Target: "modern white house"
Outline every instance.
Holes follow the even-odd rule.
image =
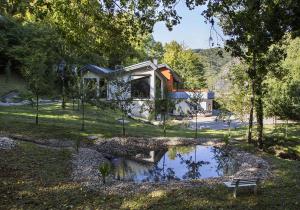
[[[133,104],[131,110],[131,115],[139,117],[148,118],[150,113],[149,101],[153,102],[157,99],[164,99],[166,96],[180,103],[176,105],[176,110],[180,110],[180,106],[184,112],[178,112],[174,111],[173,114],[186,114],[190,109],[186,106],[189,106],[188,102],[185,104],[182,102],[188,99],[190,95],[188,93],[184,94],[181,90],[178,89],[178,84],[182,83],[180,78],[170,67],[165,64],[158,64],[154,61],[147,61],[114,70],[93,65],[86,65],[80,69],[84,83],[94,84],[96,87],[95,95],[99,98],[109,101],[114,100],[117,92],[123,91],[122,94],[124,98],[133,98]],[[201,103],[201,107],[206,110],[212,110],[212,98],[209,93],[204,93],[203,95],[206,99]],[[113,82],[117,80],[123,81],[128,87],[123,90]]]

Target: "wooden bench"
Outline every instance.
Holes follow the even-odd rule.
[[[234,188],[233,195],[234,198],[236,198],[237,188],[242,187],[254,187],[254,193],[256,196],[257,192],[257,187],[259,183],[259,179],[240,179],[236,178],[238,179],[233,179],[233,180],[228,182],[224,182],[225,185],[229,188]]]

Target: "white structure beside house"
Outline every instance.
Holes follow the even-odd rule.
[[[179,90],[177,92],[173,87],[177,84],[182,82],[179,77],[171,68],[164,64],[158,65],[156,62],[147,61],[136,64],[120,69],[114,70],[93,65],[87,65],[80,69],[84,83],[95,87],[94,95],[103,100],[111,101],[120,96],[121,91],[121,97],[133,99],[133,104],[131,108],[131,114],[138,117],[149,118],[150,102],[154,103],[155,99],[161,99],[168,97],[177,101],[176,109],[172,113],[176,115],[186,114],[193,109],[189,100],[192,93],[187,91],[183,92]],[[211,92],[208,92],[203,94],[203,101],[200,105],[205,110],[212,110],[212,97]],[[126,87],[117,87],[116,82],[117,80]]]
[[[174,109],[172,114],[177,115],[184,115],[195,112],[196,109],[199,113],[205,114],[205,116],[207,116],[212,115],[214,92],[206,90],[193,91],[187,90],[180,90],[175,92],[169,93],[170,98],[174,99],[172,100],[177,100],[177,102]],[[199,104],[195,104],[195,102],[193,102],[193,98],[197,98],[197,101],[201,102]]]

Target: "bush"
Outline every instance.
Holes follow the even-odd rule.
[[[99,167],[99,171],[102,177],[103,183],[104,185],[106,182],[106,178],[109,174],[111,170],[111,166],[110,163],[106,162],[102,163]]]

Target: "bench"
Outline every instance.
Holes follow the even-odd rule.
[[[234,188],[233,195],[234,198],[236,198],[237,188],[242,187],[254,187],[254,193],[256,196],[257,192],[257,187],[259,183],[259,179],[240,179],[236,178],[231,181],[223,183],[229,188]]]

